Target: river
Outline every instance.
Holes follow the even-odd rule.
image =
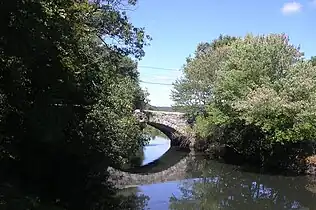
[[[179,169],[179,176],[170,181],[164,182],[160,182],[148,185],[140,185],[133,189],[124,189],[138,195],[144,195],[148,197],[146,209],[158,210],[171,209],[177,210],[196,209],[231,209],[250,210],[254,209],[258,210],[263,209],[316,209],[316,195],[312,191],[316,192],[316,188],[313,185],[310,177],[300,176],[295,177],[278,175],[260,174],[248,171],[240,167],[205,159],[200,155],[194,155],[194,157],[188,160],[185,166]],[[145,165],[155,160],[163,155],[170,147],[170,141],[162,137],[155,137],[144,150],[145,156],[143,163]]]

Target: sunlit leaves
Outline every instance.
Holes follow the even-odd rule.
[[[208,132],[207,126],[224,125],[227,121],[227,116],[230,122],[237,121],[243,122],[245,126],[254,125],[261,129],[262,132],[266,134],[268,141],[286,141],[311,140],[316,138],[315,117],[316,69],[312,66],[312,62],[304,61],[301,53],[298,48],[290,44],[287,36],[283,34],[259,35],[258,36],[248,35],[242,39],[235,39],[227,48],[225,56],[221,62],[217,62],[219,66],[216,68],[213,80],[208,84],[212,84],[212,92],[214,100],[211,103],[215,109],[207,111],[206,117],[201,117],[197,122],[196,127]],[[206,61],[200,65],[210,70],[209,65],[215,66],[211,63],[217,60],[213,57],[207,56],[211,59]],[[201,75],[195,74],[197,78],[208,78],[208,72],[202,71]],[[192,72],[202,68],[192,64],[198,62],[193,60],[188,65],[194,66]],[[226,115],[226,120],[222,121],[223,117],[217,115],[218,110]],[[200,63],[206,55],[202,55],[197,59]]]
[[[310,62],[311,60],[312,65],[315,66],[316,66],[316,56],[312,56]]]
[[[235,42],[232,46],[231,54],[227,61],[228,65],[227,72],[218,83],[217,90],[217,98],[226,100],[226,104],[236,111],[239,118],[245,120],[247,124],[253,124],[261,128],[265,132],[271,135],[269,139],[277,141],[295,141],[303,139],[309,139],[315,138],[305,132],[306,126],[301,127],[301,123],[305,124],[306,122],[297,119],[301,112],[312,106],[310,99],[316,90],[315,81],[316,72],[314,68],[306,62],[301,60],[299,51],[294,47],[288,43],[288,39],[283,35],[270,35],[265,37],[261,36],[257,37],[249,36],[242,40]],[[231,70],[229,66],[235,66]]]
[[[223,62],[228,54],[229,49],[228,47],[236,38],[228,36],[220,36],[219,38],[210,43],[201,43],[199,44],[195,53],[195,57],[187,59],[187,63],[184,65],[183,70],[184,75],[182,79],[177,80],[172,91],[172,97],[175,102],[175,106],[183,109],[190,114],[196,115],[199,111],[200,112],[204,110],[204,106],[213,100],[213,96],[214,86],[215,81],[218,76],[218,72],[222,68]]]

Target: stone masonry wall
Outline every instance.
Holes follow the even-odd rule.
[[[184,113],[174,112],[151,111],[145,111],[150,114],[148,115],[150,116],[148,120],[150,122],[152,122],[162,124],[170,127],[176,130],[181,136],[186,137],[186,140],[190,142],[189,143],[190,147],[193,147],[195,142],[194,139],[194,135],[190,132],[189,125],[186,120],[185,115]]]

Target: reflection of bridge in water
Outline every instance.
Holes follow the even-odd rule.
[[[129,180],[125,181],[134,181],[136,178],[140,185],[151,184],[158,182],[162,182],[179,180],[178,186],[182,193],[183,199],[197,204],[194,209],[200,209],[202,206],[207,209],[209,208],[203,204],[208,204],[208,200],[219,204],[223,204],[227,205],[227,209],[251,209],[254,207],[259,207],[259,209],[316,209],[316,194],[312,193],[306,189],[307,180],[302,177],[293,177],[277,176],[247,172],[243,171],[238,167],[221,163],[214,161],[202,160],[193,154],[190,154],[181,160],[178,168],[180,171],[172,173],[173,172],[162,174],[161,172],[150,174],[137,174]],[[122,192],[137,191],[137,187],[129,183],[128,188]],[[306,208],[295,208],[295,205],[289,208],[289,205],[298,203]],[[166,194],[172,196],[167,189]],[[202,203],[198,202],[203,199]],[[207,163],[208,167],[205,167]]]
[[[111,175],[110,180],[113,180],[118,187],[141,185],[151,184],[175,180],[184,179],[186,174],[186,167],[189,161],[191,161],[194,155],[194,152],[189,152],[177,147],[171,147],[162,157],[148,164],[141,167],[125,170],[123,171],[112,168],[109,169]]]
[[[257,205],[256,202],[263,202],[267,199],[273,202],[281,202],[297,201],[309,209],[316,209],[316,195],[305,188],[310,182],[303,177],[290,177],[248,172],[244,171],[241,167],[221,163],[214,161],[206,160],[193,152],[186,152],[179,150],[172,146],[161,158],[149,164],[139,168],[131,169],[127,171],[121,171],[111,168],[111,179],[113,179],[119,188],[130,187],[134,187],[138,185],[145,185],[179,180],[181,185],[181,180],[186,180],[184,183],[188,181],[192,183],[200,183],[199,186],[206,184],[205,193],[209,192],[214,196],[220,196],[222,200],[233,196],[236,200],[231,204],[236,207],[240,205],[246,207],[250,207],[247,205]],[[211,188],[207,187],[207,183],[214,183]],[[198,180],[189,180],[193,178],[201,178]],[[258,189],[253,189],[255,184]],[[244,198],[245,194],[249,197]],[[261,192],[259,194],[259,188]]]

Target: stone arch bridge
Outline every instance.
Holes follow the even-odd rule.
[[[180,112],[170,112],[158,111],[146,110],[142,111],[136,110],[135,113],[139,120],[159,130],[165,134],[171,141],[171,146],[189,147],[193,146],[194,142],[193,135],[189,131],[189,125],[185,117],[185,114]]]
[[[189,126],[185,118],[184,113],[176,112],[169,112],[145,110],[144,111],[136,110],[135,115],[139,120],[141,122],[151,126],[163,132],[171,141],[171,147],[164,155],[157,160],[144,166],[137,168],[124,170],[124,171],[109,167],[108,171],[110,174],[110,179],[118,188],[123,187],[144,184],[149,184],[180,179],[184,178],[186,166],[188,161],[192,161],[194,150],[188,149],[193,147],[194,139],[188,130]]]
[[[194,161],[195,155],[194,151],[183,151],[179,150],[179,147],[171,147],[164,155],[157,160],[144,166],[138,168],[121,171],[111,167],[108,168],[109,175],[110,173],[109,181],[113,183],[116,187],[120,188],[135,187],[133,186],[152,184],[183,179],[187,178],[186,173],[188,163]]]

